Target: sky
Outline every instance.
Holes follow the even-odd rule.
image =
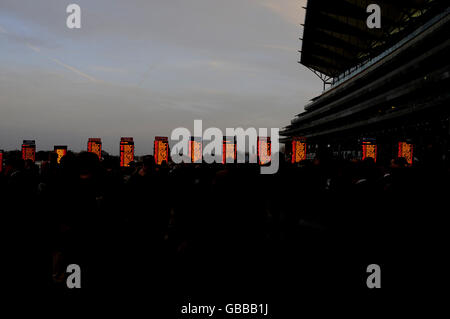
[[[103,142],[103,150],[118,156],[120,136],[134,136],[137,155],[152,154],[154,136],[169,136],[176,127],[185,127],[193,131],[194,119],[203,119],[203,128],[218,127],[224,131],[228,127],[283,128],[314,97],[321,93],[322,83],[313,73],[298,63],[304,13],[305,0],[58,0],[0,0],[0,149],[9,150],[18,149],[23,139],[36,139],[37,150],[52,150],[54,145],[66,145],[74,151],[86,150],[88,137],[101,137]],[[68,29],[66,8],[73,2],[81,7],[81,29]]]

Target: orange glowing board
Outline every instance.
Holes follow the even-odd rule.
[[[67,146],[54,146],[54,151],[57,155],[57,163],[60,164],[62,157],[64,157],[67,153]]]
[[[120,147],[120,166],[123,167],[129,167],[131,162],[135,161],[134,160],[134,142],[132,137],[123,137],[121,138]]]
[[[22,159],[25,160],[32,160],[34,163],[35,159],[36,146],[34,140],[24,140],[22,146]]]
[[[3,168],[3,152],[4,151],[0,150],[0,173],[2,172]]]
[[[191,137],[191,140],[189,146],[189,153],[191,161],[191,163],[201,163],[202,161],[202,143],[201,138]]]
[[[298,163],[302,161],[306,160],[307,151],[306,146],[306,141],[304,138],[294,137],[292,143],[292,163]]]
[[[363,153],[362,161],[363,160],[369,157],[374,159],[375,163],[376,162],[377,154],[377,148],[376,141],[373,139],[364,139],[362,143]]]
[[[100,138],[89,138],[88,143],[88,152],[91,152],[95,154],[101,159],[102,143]]]
[[[258,137],[258,161],[260,165],[264,165],[270,163],[271,159],[271,144],[270,137]]]
[[[169,147],[168,138],[166,137],[155,137],[154,146],[154,156],[155,162],[158,166],[162,164],[162,162],[166,162],[167,164],[169,157]]]
[[[405,142],[399,142],[398,147],[398,157],[402,157],[405,158],[408,164],[412,165],[413,161],[413,144],[412,144]]]
[[[228,163],[234,163],[236,159],[236,154],[237,150],[236,148],[235,137],[224,137],[223,142],[222,158],[222,162],[223,164]]]

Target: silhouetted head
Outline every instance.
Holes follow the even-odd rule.
[[[407,167],[408,164],[405,158],[403,157],[398,157],[396,158],[391,160],[390,168],[402,168]]]
[[[54,152],[49,152],[48,159],[50,163],[55,164],[57,163],[57,154]]]
[[[99,166],[99,160],[97,155],[93,153],[89,152],[81,152],[77,157],[77,163],[79,173],[79,177],[82,179],[89,179],[93,177],[98,172]]]

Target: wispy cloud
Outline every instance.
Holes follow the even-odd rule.
[[[94,66],[90,68],[92,69],[92,70],[101,72],[110,73],[122,73],[126,72],[126,69],[124,68],[119,68],[103,66]]]
[[[101,82],[95,78],[68,64],[64,63],[58,59],[52,57],[46,56],[49,59],[68,70],[69,70],[90,81],[95,82]],[[35,52],[41,54],[41,50],[40,48],[29,43],[26,43],[27,47],[34,51]]]
[[[32,45],[29,43],[25,44],[31,49],[36,52],[39,53],[41,52],[40,48]]]
[[[93,77],[89,75],[74,67],[64,63],[58,59],[47,56],[46,57],[48,58],[59,65],[93,82],[100,82],[100,81]],[[27,42],[26,41],[26,46],[30,49],[37,53],[42,54],[40,48]],[[0,27],[0,33],[6,34],[10,34],[6,31],[6,29],[1,26]]]
[[[51,60],[63,67],[85,78],[93,82],[98,82],[100,81],[91,76],[81,71],[74,67],[64,63],[59,60],[55,58],[51,58]]]
[[[137,84],[137,87],[141,87],[144,82],[146,81],[149,76],[151,72],[151,71],[155,69],[156,65],[152,64],[154,65],[150,65],[147,69],[142,75],[139,80]]]
[[[47,56],[46,57],[48,58],[59,65],[83,77],[93,82],[98,82],[100,81],[74,67],[64,63],[58,59]],[[41,49],[38,47],[29,43],[30,42],[25,42],[26,46],[30,49],[37,53],[41,54]],[[1,26],[0,27],[0,33],[6,34],[10,34],[6,31],[6,29]]]

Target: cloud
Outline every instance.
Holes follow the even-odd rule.
[[[64,63],[56,58],[52,58],[47,56],[47,58],[48,58],[56,63],[61,66],[85,78],[93,82],[98,82],[100,81],[74,67]],[[25,45],[32,50],[37,53],[41,53],[41,49],[37,46],[33,45],[28,42],[25,42]],[[6,29],[1,26],[0,27],[0,33],[6,34],[10,35],[9,34],[6,30]],[[103,71],[107,69],[103,68]],[[111,69],[108,70],[111,71]]]
[[[48,58],[59,65],[83,77],[93,82],[98,82],[100,81],[91,76],[85,73],[74,67],[64,63],[58,59],[49,57],[47,55],[47,59]],[[39,47],[31,45],[30,43],[26,43],[27,47],[28,47],[32,50],[37,53],[41,53],[41,49]]]
[[[286,21],[292,24],[296,25],[300,24],[302,20],[301,17],[302,13],[301,7],[306,5],[306,0],[299,1],[297,0],[252,0],[257,2],[264,7],[276,13],[282,17]]]
[[[264,45],[263,47],[271,49],[279,50],[284,51],[293,52],[297,52],[298,50],[297,48],[285,46],[279,45]]]
[[[32,45],[28,43],[26,45],[31,49],[36,52],[39,53],[41,52],[40,48]]]
[[[147,80],[151,72],[155,67],[155,65],[150,65],[147,69],[142,75],[139,80],[137,84],[137,87],[141,87],[143,83]]]
[[[38,147],[50,150],[53,144],[66,144],[75,150],[84,149],[88,136],[99,136],[105,139],[105,149],[116,153],[119,136],[133,135],[137,142],[137,152],[151,153],[153,135],[169,135],[173,127],[192,125],[195,118],[203,119],[206,126],[213,126],[221,128],[238,126],[271,127],[287,125],[292,117],[299,112],[308,99],[320,92],[322,86],[313,74],[297,64],[300,28],[304,11],[300,8],[307,1],[295,0],[180,0],[76,1],[82,9],[82,29],[72,31],[66,27],[66,2],[55,0],[40,0],[37,6],[34,0],[0,0],[0,44],[4,63],[0,65],[0,95],[2,99],[0,110],[0,146],[14,149],[18,138],[31,136],[40,142]]]
[[[95,71],[103,72],[108,73],[122,73],[126,72],[126,69],[124,68],[111,67],[103,66],[93,66],[91,69]]]
[[[93,82],[98,82],[100,81],[91,76],[83,72],[72,66],[66,64],[55,58],[51,58],[51,60],[69,70],[89,80]]]

